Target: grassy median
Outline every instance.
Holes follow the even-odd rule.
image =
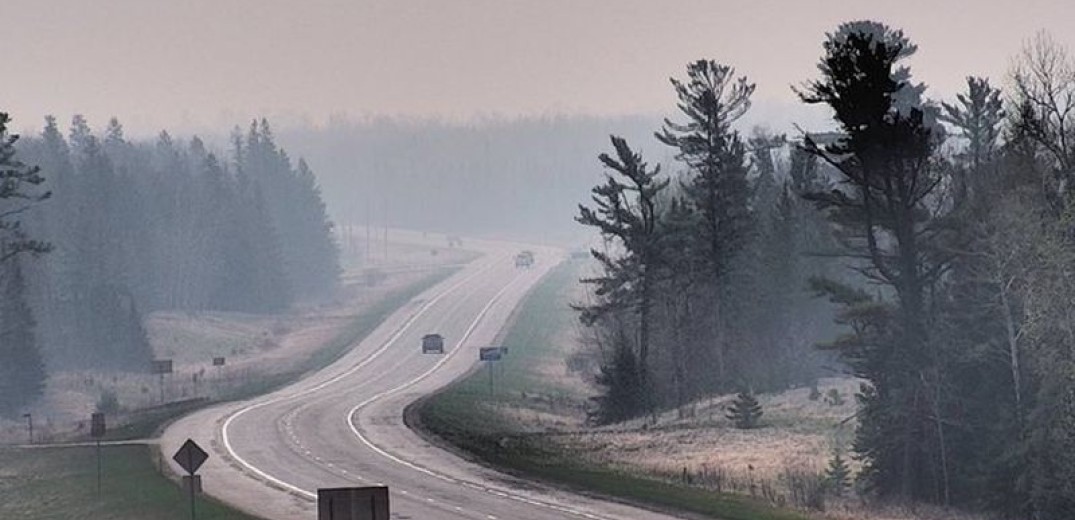
[[[714,492],[624,472],[588,463],[585,455],[536,424],[542,407],[554,403],[581,404],[587,400],[576,388],[550,376],[548,366],[562,363],[566,350],[559,343],[568,338],[576,323],[575,313],[569,307],[582,266],[575,262],[567,262],[556,268],[526,297],[503,338],[503,344],[509,347],[509,355],[495,364],[486,365],[439,393],[415,405],[408,415],[415,426],[439,438],[471,457],[507,472],[567,487],[583,493],[592,493],[657,509],[679,511],[725,520],[804,520],[808,517],[793,511],[778,509],[748,497]]]

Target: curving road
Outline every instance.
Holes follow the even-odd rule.
[[[335,364],[280,391],[249,401],[224,405],[198,412],[171,425],[160,439],[163,454],[172,454],[190,436],[210,452],[210,459],[202,469],[204,491],[242,510],[270,519],[316,518],[315,491],[321,487],[389,485],[394,519],[566,520],[591,519],[669,520],[675,517],[565,492],[511,477],[470,462],[428,444],[403,424],[402,411],[408,404],[464,375],[477,361],[477,348],[491,345],[524,294],[562,258],[562,251],[535,248],[537,264],[530,270],[515,269],[511,257],[524,246],[509,243],[470,241],[466,247],[486,253],[456,274],[408,303]],[[420,354],[420,337],[434,331],[446,337],[445,355]]]

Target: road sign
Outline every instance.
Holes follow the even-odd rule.
[[[208,454],[192,440],[188,439],[177,451],[172,458],[192,476],[208,458]]]
[[[171,359],[166,359],[162,360],[153,360],[151,368],[153,374],[169,374],[173,372],[173,365]]]
[[[106,431],[105,414],[100,412],[91,414],[91,437],[98,439],[104,436]]]
[[[212,361],[212,365],[215,366],[219,367],[220,366],[224,366],[226,361],[225,357],[214,357]]]
[[[318,489],[318,520],[390,520],[389,499],[389,489],[383,485],[372,487],[336,488]]]
[[[497,361],[501,359],[502,355],[502,351],[500,347],[483,347],[479,349],[479,361]]]

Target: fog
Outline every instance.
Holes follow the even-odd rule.
[[[312,492],[266,475],[265,467],[299,480],[337,474],[316,452],[370,477],[445,498],[443,509],[495,518],[669,518],[681,514],[740,515],[740,503],[725,494],[749,495],[753,518],[824,518],[825,511],[909,520],[936,508],[936,518],[1068,520],[1075,515],[1075,275],[1075,33],[1075,4],[1062,0],[959,2],[765,1],[735,4],[711,1],[285,1],[177,2],[47,0],[0,5],[5,61],[0,97],[0,444],[20,445],[24,418],[32,444],[84,443],[88,414],[107,414],[133,440],[163,446],[188,437],[212,443],[220,475],[241,480],[244,495],[228,502],[285,517],[260,495],[291,488],[283,501],[310,514]],[[512,474],[570,475],[567,485],[614,494],[617,501],[659,504],[660,514],[588,495],[585,511],[531,500],[529,487],[463,465],[429,436]],[[0,482],[0,517],[38,499]],[[427,518],[434,499],[402,501],[404,517]],[[16,477],[66,478],[17,460]],[[436,353],[415,347],[437,335],[444,341]],[[46,510],[41,518],[87,516]]]

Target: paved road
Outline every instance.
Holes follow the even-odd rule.
[[[485,255],[403,307],[337,363],[289,387],[254,400],[204,410],[175,423],[165,431],[161,441],[163,453],[172,454],[188,436],[210,450],[211,458],[202,471],[205,490],[223,501],[260,516],[275,519],[317,518],[314,499],[318,487],[389,485],[394,519],[438,520],[442,519],[517,520],[617,519],[668,520],[671,516],[563,492],[510,477],[464,460],[428,444],[402,424],[402,410],[413,401],[445,385],[466,372],[476,363],[478,347],[491,345],[522,297],[563,256],[561,251],[537,248],[537,264],[530,270],[515,269],[511,258],[522,246],[504,243],[468,241],[467,247],[481,250]],[[435,331],[446,337],[446,355],[420,354],[420,336]]]

